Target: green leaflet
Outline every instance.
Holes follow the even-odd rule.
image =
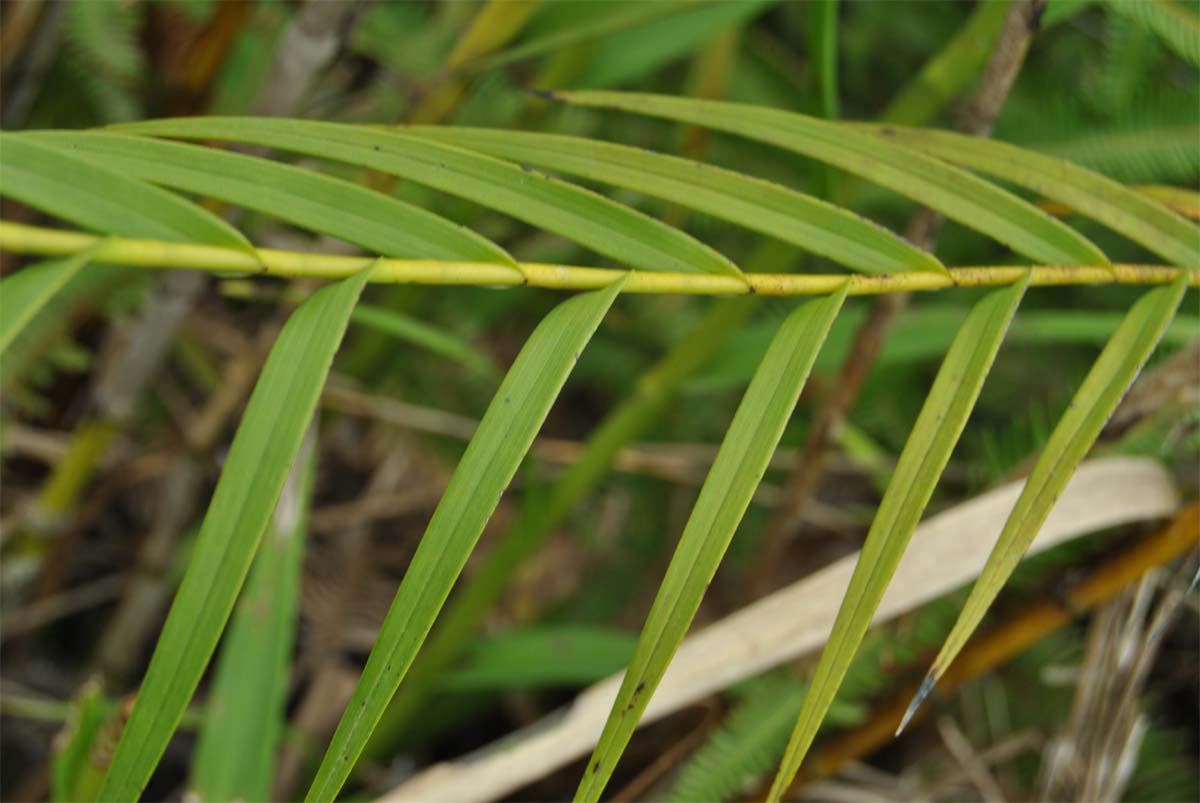
[[[808,302],[788,316],[765,355],[740,404],[704,484],[652,606],[605,727],[576,792],[576,801],[598,800],[640,718],[686,631],[772,456],[822,344],[847,294],[845,285],[838,293]]]
[[[698,125],[768,143],[823,161],[897,192],[993,238],[1038,263],[1066,265],[1108,265],[1108,259],[1096,246],[1072,229],[1014,195],[967,172],[900,145],[885,142],[850,125],[829,122],[790,112],[744,104],[679,98],[649,94],[583,91],[553,93],[551,97],[571,104],[616,109]]]
[[[211,138],[256,144],[369,167],[460,196],[558,234],[639,269],[740,275],[740,271],[726,258],[686,234],[638,212],[582,188],[522,168],[515,164],[395,132],[321,122],[259,118],[226,118],[212,117],[153,121],[120,126],[120,130],[140,134],[188,138]]]
[[[520,464],[580,354],[615,299],[623,282],[618,282],[604,289],[582,294],[560,304],[538,325],[500,386],[448,484],[393,601],[357,687],[347,707],[306,799],[312,801],[333,801],[427,635],[502,494]]]
[[[103,744],[119,726],[119,705],[103,693],[98,680],[92,678],[84,684],[70,704],[70,713],[62,730],[53,743],[54,754],[51,760],[51,800],[57,803],[81,803],[94,800],[104,774],[103,757],[107,754]]]
[[[948,131],[871,124],[862,127],[880,136],[966,167],[1012,182],[1044,197],[1060,202],[1124,235],[1174,264],[1192,269],[1200,269],[1200,229],[1155,200],[1102,175],[1065,161],[994,140],[972,137]]]
[[[136,702],[100,792],[99,801],[132,801],[138,798],[179,723],[221,635],[295,457],[354,306],[371,271],[370,266],[351,277],[317,291],[291,315],[271,351],[242,418],[199,533],[191,561],[164,625]]]
[[[250,250],[250,245],[241,234],[219,218],[198,206],[171,193],[48,146],[25,134],[2,133],[0,137],[0,193],[53,215],[105,234],[207,244]]]
[[[97,249],[102,246],[102,242],[72,256],[48,261],[27,267],[7,277],[0,281],[0,357],[29,322],[91,259]]]
[[[1173,317],[1187,286],[1188,275],[1184,272],[1170,285],[1148,291],[1130,310],[1108,342],[1044,446],[982,572],[911,707],[910,716],[967,641],[996,595],[1031,543],[1069,479],[1153,351]]]
[[[846,210],[777,184],[687,159],[651,152],[628,146],[570,136],[514,131],[450,127],[415,127],[402,129],[414,135],[524,163],[634,190],[671,201],[782,240],[862,272],[889,273],[917,270],[944,271],[940,261],[884,228]]]
[[[189,798],[216,802],[233,800],[270,801],[277,756],[285,725],[285,712],[300,593],[300,582],[315,463],[312,429],[293,466],[231,622],[216,669],[192,763]]]
[[[487,380],[498,380],[499,376],[496,365],[490,356],[461,339],[449,333],[418,319],[383,306],[361,304],[353,311],[352,320],[357,324],[419,346],[431,352],[458,362]]]
[[[1031,275],[1027,273],[1021,281],[986,295],[968,314],[949,349],[896,466],[868,534],[832,630],[832,634],[823,651],[768,800],[778,800],[791,783],[838,690],[889,583],[969,417]]]
[[[352,183],[286,164],[206,147],[103,132],[38,132],[28,136],[95,164],[137,179],[230,202],[362,246],[382,256],[515,263],[503,249],[468,229],[422,209]]]

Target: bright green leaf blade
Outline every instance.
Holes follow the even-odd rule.
[[[69,257],[47,261],[24,268],[0,281],[0,357],[29,322],[91,259],[96,250],[101,247],[100,243]]]
[[[86,682],[71,703],[71,712],[63,729],[53,742],[54,753],[51,762],[51,800],[57,803],[73,803],[94,800],[105,771],[103,742],[119,725],[119,707],[116,701],[110,699],[103,693],[98,680],[93,679]]]
[[[353,313],[352,320],[357,324],[422,347],[433,353],[455,360],[485,378],[491,380],[499,378],[499,372],[491,357],[462,340],[436,327],[414,318],[384,307],[360,304]]]
[[[42,143],[24,134],[2,133],[0,137],[0,193],[53,215],[101,233],[250,249],[249,243],[241,234],[219,218],[198,206],[170,192],[147,184]]]
[[[470,230],[427,211],[357,185],[294,166],[207,147],[101,132],[38,132],[28,136],[137,179],[227,201],[361,246],[383,256],[514,263],[504,250]]]
[[[1022,281],[992,292],[973,307],[954,339],[898,461],[866,539],[828,641],[824,649],[768,799],[778,800],[792,781],[837,692],[888,585],[970,415],[1029,280],[1028,272]]]
[[[1195,67],[1200,67],[1200,14],[1189,8],[1180,3],[1169,0],[1108,0],[1108,7],[1154,32],[1170,48]]]
[[[428,633],[501,496],[524,457],[579,356],[619,292],[621,281],[604,289],[576,296],[555,308],[535,329],[499,388],[449,482],[392,603],[360,679],[306,798],[309,802],[334,800]]]
[[[119,127],[132,133],[185,138],[209,138],[258,144],[376,169],[462,197],[563,236],[639,269],[741,275],[729,260],[683,232],[587,190],[525,169],[509,162],[395,132],[322,122],[257,118],[202,118],[198,117],[140,123]]]
[[[576,801],[598,801],[645,708],[689,626],[773,454],[821,346],[846,296],[845,286],[840,292],[804,304],[787,317],[764,357],[741,402],[703,486],[650,611],[611,712],[576,793]]]
[[[1153,351],[1173,317],[1187,286],[1188,274],[1181,274],[1173,284],[1148,291],[1131,309],[1105,347],[1047,441],[1001,533],[997,543],[931,669],[921,692],[927,693],[962,648],[1041,527],[1069,479]]]
[[[839,0],[815,0],[808,4],[807,24],[809,59],[817,74],[822,118],[832,120],[841,117],[838,93],[838,26]]]
[[[285,710],[299,603],[301,574],[315,462],[311,433],[296,459],[232,619],[216,669],[192,763],[191,798],[218,803],[231,800],[268,801],[286,718]]]
[[[835,166],[906,196],[998,241],[1038,263],[1069,265],[1108,265],[1105,255],[1081,234],[1009,192],[963,170],[897,144],[884,142],[849,125],[829,122],[791,112],[743,104],[634,93],[584,92],[555,92],[552,97],[576,105],[617,109],[698,125],[779,146]]]
[[[138,798],[174,732],[217,645],[302,440],[350,316],[370,272],[370,266],[351,277],[317,291],[291,315],[269,355],[237,431],[197,539],[193,557],[169,613],[132,712],[99,796],[100,801],[132,801]]]
[[[1060,202],[1126,236],[1174,264],[1200,270],[1200,228],[1151,198],[1102,175],[1060,159],[1013,146],[1006,143],[940,130],[880,125],[863,126],[880,136],[955,163],[1014,183],[1047,198]]]
[[[617,144],[567,136],[526,132],[452,127],[413,127],[401,129],[418,136],[503,158],[630,189],[668,200],[785,241],[860,271],[874,273],[892,273],[916,270],[945,271],[938,259],[913,246],[886,229],[848,211],[771,182],[689,160]]]

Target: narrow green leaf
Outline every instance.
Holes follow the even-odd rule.
[[[639,269],[741,275],[729,260],[681,231],[585,189],[526,169],[509,162],[395,132],[321,122],[279,119],[198,117],[144,122],[119,127],[123,131],[169,137],[218,139],[263,145],[376,169],[465,198],[558,234]]]
[[[0,281],[0,356],[33,318],[91,259],[97,249],[101,247],[102,242],[69,257],[47,261],[24,268]]]
[[[104,774],[103,758],[106,754],[104,743],[119,726],[119,705],[103,693],[98,680],[92,679],[85,683],[70,704],[70,712],[62,730],[54,740],[51,767],[51,800],[57,803],[81,803],[94,800]]]
[[[352,320],[357,324],[420,346],[431,352],[459,362],[486,379],[494,380],[499,378],[499,372],[491,357],[462,340],[438,328],[412,317],[384,307],[361,304],[353,311]]]
[[[468,229],[422,209],[352,183],[286,164],[206,147],[103,132],[73,132],[57,131],[28,134],[33,139],[133,178],[230,202],[362,246],[382,256],[515,263],[503,249]]]
[[[1056,500],[1160,340],[1181,301],[1187,286],[1188,275],[1184,272],[1172,284],[1148,291],[1134,304],[1101,353],[1047,441],[983,569],[912,706],[909,715],[932,688],[977,627],[984,614],[1042,526]]]
[[[331,801],[336,797],[381,716],[419,650],[501,496],[519,466],[579,356],[616,297],[623,281],[606,288],[577,296],[557,306],[535,329],[499,388],[447,486],[394,599],[360,679],[305,799],[312,801]]]
[[[991,237],[1038,263],[1069,265],[1108,265],[1106,257],[1095,245],[1069,227],[1016,196],[968,172],[902,146],[881,140],[846,124],[833,123],[795,113],[753,105],[633,93],[581,91],[553,93],[552,97],[576,105],[618,109],[702,126],[769,143],[833,165],[914,200]]]
[[[987,294],[968,314],[949,349],[896,466],[868,534],[832,630],[831,636],[823,651],[768,799],[777,801],[790,785],[838,690],[900,560],[960,436],[1030,279],[1028,272],[1020,282]]]
[[[814,0],[808,4],[807,39],[809,60],[817,74],[822,118],[834,120],[841,116],[838,92],[838,51],[837,44],[839,0]]]
[[[598,800],[642,714],[686,631],[772,456],[822,344],[845,298],[846,286],[835,294],[808,302],[788,316],[765,355],[740,404],[698,498],[652,606],[605,727],[576,792],[576,801]]]
[[[300,582],[315,463],[313,437],[311,428],[291,471],[229,627],[215,673],[193,759],[190,798],[206,801],[263,801],[271,799],[271,787],[285,722],[285,711],[300,592]]]
[[[248,241],[226,222],[196,205],[174,194],[48,146],[24,134],[0,133],[0,193],[53,215],[105,234],[206,244],[249,249]]]
[[[880,136],[966,167],[1012,182],[1044,197],[1060,202],[1126,236],[1174,264],[1200,270],[1200,228],[1152,198],[1095,172],[1063,160],[997,141],[941,130],[882,125],[869,125],[863,127]]]
[[[441,674],[437,687],[443,691],[487,691],[582,686],[599,681],[624,667],[633,653],[637,635],[622,630],[584,625],[542,625],[477,640],[459,665]]]
[[[767,181],[685,159],[622,145],[576,137],[528,132],[452,127],[410,127],[403,130],[416,136],[629,189],[666,199],[785,241],[862,272],[889,273],[917,270],[944,271],[940,261],[884,228],[844,209]]]
[[[368,267],[351,277],[317,291],[291,315],[267,359],[232,444],[197,539],[194,554],[169,613],[132,712],[99,796],[100,801],[132,801],[138,798],[179,723],[221,635],[298,450],[352,311],[372,268]]]

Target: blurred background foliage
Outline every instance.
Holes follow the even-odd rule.
[[[1004,1],[838,2],[832,62],[816,58],[815,13],[802,2],[465,2],[241,2],[237,0],[10,0],[3,5],[3,123],[6,128],[78,128],[163,115],[266,113],[363,123],[429,122],[575,133],[703,159],[824,196],[899,231],[913,204],[789,154],[653,120],[539,103],[524,90],[591,87],[716,97],[823,115],[949,127],[976,81],[1007,10]],[[86,799],[89,769],[119,720],[119,699],[136,685],[250,381],[292,297],[282,284],[203,279],[182,295],[148,272],[96,265],[82,272],[22,336],[3,364],[3,660],[0,666],[0,798]],[[321,423],[294,652],[285,664],[288,723],[273,783],[277,798],[297,793],[342,707],[439,491],[506,365],[556,297],[533,289],[369,287],[337,362]],[[706,467],[703,446],[717,443],[787,304],[764,301],[650,415],[636,438],[661,459],[603,474],[530,557],[500,575],[503,593],[485,616],[481,634],[424,689],[419,712],[384,733],[355,781],[363,795],[387,789],[417,768],[483,745],[569,701],[575,690],[622,668]],[[1194,40],[1125,3],[1053,0],[993,135],[1092,167],[1123,182],[1195,188],[1200,177],[1200,102]],[[1050,742],[1069,719],[1096,614],[1059,629],[943,699],[938,717],[837,775],[845,793],[881,799],[987,797],[946,732],[952,727],[1005,796],[1024,800],[1042,793]],[[1127,288],[1050,287],[1029,293],[933,504],[942,509],[1017,475],[1038,448],[1133,296]],[[802,530],[769,582],[775,588],[856,549],[945,349],[976,294],[962,290],[915,298],[899,320],[838,438],[836,459]],[[807,661],[753,679],[638,734],[612,788],[638,798],[738,799],[773,771],[800,704]],[[579,445],[664,355],[700,333],[716,301],[680,297],[627,297],[614,310],[579,363],[543,434]],[[1197,606],[1189,597],[1139,694],[1147,722],[1121,793],[1126,800],[1200,800]],[[960,594],[871,632],[825,729],[832,733],[870,720],[873,706],[918,674],[953,622]],[[1172,465],[1187,496],[1196,496],[1200,408],[1189,393],[1158,400],[1105,438],[1105,452],[1155,455]],[[581,262],[578,246],[465,201],[339,166],[323,166],[461,221],[525,260]],[[619,191],[615,197],[688,230],[748,268],[829,272],[822,260],[654,200]],[[1061,547],[1022,566],[996,615],[1012,615],[1104,559],[1133,535],[1116,531]],[[774,471],[745,520],[700,612],[701,624],[736,610],[781,473]],[[488,529],[464,586],[511,524],[545,505],[562,460],[531,459]],[[781,448],[797,448],[867,309],[856,299],[838,320]],[[226,210],[258,245],[346,252],[346,244],[304,237],[266,215]],[[936,249],[947,265],[1004,264],[1012,255],[949,223]],[[194,735],[178,736],[147,796],[177,799],[193,771]],[[119,372],[131,353],[122,340],[147,334],[162,339],[161,357],[138,382]],[[1138,247],[1084,220],[1071,220],[1117,262],[1155,261]],[[1200,334],[1193,296],[1188,298],[1150,370]],[[521,791],[523,799],[565,799],[574,787],[574,768]],[[140,576],[151,576],[140,625],[124,614]],[[173,322],[147,323],[147,310],[182,303]],[[110,403],[114,381],[130,396],[120,413]],[[5,219],[33,219],[31,211],[6,206]]]

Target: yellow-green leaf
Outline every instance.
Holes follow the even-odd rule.
[[[945,271],[939,261],[881,226],[841,208],[774,183],[694,161],[617,144],[577,137],[527,132],[453,127],[409,127],[401,130],[414,135],[512,160],[630,189],[687,206],[803,248],[861,272],[890,273],[916,270]]]
[[[102,241],[70,257],[47,261],[26,267],[0,281],[0,356],[33,318],[91,259],[97,249],[101,247]]]
[[[383,256],[514,263],[504,250],[472,231],[432,213],[355,184],[287,164],[201,146],[102,132],[54,132],[30,133],[37,141],[137,179],[227,201],[356,244]]]
[[[908,197],[998,241],[1039,263],[1069,265],[1108,265],[1108,261],[1101,250],[1077,232],[1009,192],[970,173],[900,145],[883,141],[850,125],[826,121],[791,112],[745,104],[633,93],[583,91],[551,93],[547,96],[576,105],[617,109],[698,125],[772,144],[823,161]]]
[[[691,623],[702,598],[760,482],[819,351],[844,300],[845,286],[835,294],[808,302],[789,315],[772,342],[740,404],[704,484],[652,606],[605,727],[576,792],[576,801],[598,801],[646,706]]]
[[[777,801],[792,781],[837,692],[890,581],[968,419],[1030,278],[1028,272],[1020,282],[993,292],[977,303],[963,322],[945,358],[900,457],[866,539],[846,593],[802,707],[768,799]]]
[[[192,558],[164,625],[135,704],[104,781],[98,800],[117,803],[137,800],[176,729],[218,643],[307,428],[336,351],[373,265],[346,279],[317,291],[289,317],[270,353],[240,423],[196,541]]]
[[[118,128],[131,133],[184,138],[209,138],[256,144],[354,164],[386,172],[470,200],[565,237],[638,269],[740,275],[740,271],[725,257],[686,234],[614,201],[582,188],[491,157],[396,132],[322,122],[259,118],[196,117],[128,124]]]
[[[498,390],[448,484],[386,616],[361,677],[306,797],[310,802],[334,800],[427,635],[500,498],[523,459],[575,363],[617,295],[623,282],[618,282],[606,288],[577,296],[557,306],[534,331]]]
[[[941,130],[870,124],[864,128],[880,136],[966,167],[1012,182],[1044,197],[1060,202],[1124,235],[1174,264],[1200,270],[1200,229],[1152,198],[1095,172],[1063,160],[997,141]]]
[[[1044,446],[980,576],[905,718],[906,722],[962,648],[1041,527],[1062,490],[1153,351],[1173,317],[1188,284],[1186,272],[1169,285],[1146,292],[1130,310],[1108,342]]]
[[[226,222],[193,203],[167,191],[45,145],[25,134],[1,133],[0,138],[0,193],[48,213],[101,233],[250,249],[248,241]]]

